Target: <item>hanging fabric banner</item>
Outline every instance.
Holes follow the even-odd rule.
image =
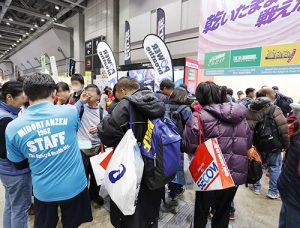
[[[117,78],[118,73],[117,69],[116,62],[111,49],[107,43],[103,41],[102,41],[98,44],[97,49],[97,53],[104,68],[108,76],[109,82],[113,85],[117,83]]]
[[[76,73],[75,72],[76,61],[72,59],[70,59],[69,62],[69,76],[71,76]]]
[[[155,83],[158,84],[164,79],[169,79],[173,81],[173,66],[171,56],[169,51],[166,45],[163,40],[159,37],[155,35],[151,34],[149,34],[144,38],[143,45],[144,50],[153,67],[155,71],[156,75]]]
[[[53,78],[54,77],[58,77],[58,72],[56,62],[55,56],[50,56],[50,64]]]
[[[127,65],[131,64],[131,47],[130,30],[130,25],[128,21],[125,21],[125,34],[124,51],[124,61],[125,65]]]
[[[46,65],[46,56],[45,55],[41,55],[40,57],[41,71],[43,73],[45,73]]]
[[[165,38],[165,13],[163,9],[159,8],[157,10],[157,34],[164,42]]]

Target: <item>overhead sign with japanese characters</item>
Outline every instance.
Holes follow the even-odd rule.
[[[243,75],[277,75],[300,74],[300,42],[296,43],[276,45],[254,48],[242,49],[236,50],[207,53],[205,54],[204,75],[207,76],[220,76]]]
[[[202,0],[200,3],[201,14],[199,28],[199,42],[198,57],[200,64],[204,64],[204,57],[205,53],[227,50],[250,48],[288,43],[294,43],[300,41],[300,0],[236,0],[232,1],[216,0]],[[243,60],[238,58],[238,53],[233,63],[238,66],[251,62],[255,67],[259,60],[251,58],[260,50],[248,49],[248,54]],[[274,64],[281,63],[278,59]],[[222,56],[215,56],[221,59],[222,61]],[[216,63],[219,61],[215,60],[212,62]]]

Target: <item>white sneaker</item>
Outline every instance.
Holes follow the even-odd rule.
[[[274,193],[276,194],[273,193],[269,193],[268,192],[267,197],[271,199],[276,199],[280,198],[280,197],[279,193]]]
[[[259,189],[254,189],[253,191],[256,195],[260,195],[261,193]]]

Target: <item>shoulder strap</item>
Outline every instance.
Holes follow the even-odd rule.
[[[132,122],[132,106],[130,102],[129,103],[129,125],[131,130],[133,125]]]
[[[177,112],[181,113],[187,106],[185,105],[180,105],[177,110]]]
[[[198,118],[198,122],[199,138],[199,145],[205,142],[205,134],[203,126],[201,122],[201,115],[198,111],[197,118]]]
[[[273,115],[276,109],[276,106],[274,105],[272,105],[269,112],[268,111],[268,116],[272,118],[273,118]]]
[[[80,108],[80,116],[79,114],[80,120],[81,120],[83,116],[84,112],[84,103]]]
[[[102,122],[103,118],[104,111],[103,108],[102,109],[99,105],[99,112],[100,124]]]

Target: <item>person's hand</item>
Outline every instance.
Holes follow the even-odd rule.
[[[85,102],[87,102],[91,97],[87,92],[83,91],[80,97],[80,101]]]
[[[65,103],[65,101],[62,97],[58,97],[58,101],[57,104],[61,105]]]
[[[92,134],[97,134],[98,130],[96,126],[91,126],[89,130],[89,133]]]

